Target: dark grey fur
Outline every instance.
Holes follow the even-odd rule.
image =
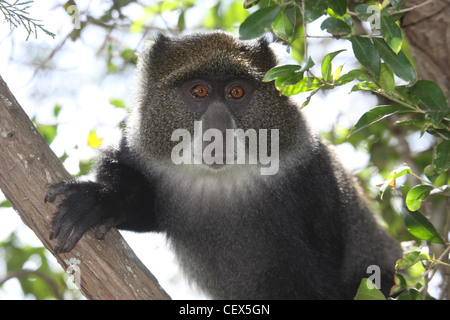
[[[66,195],[53,221],[51,238],[56,238],[55,252],[70,251],[88,228],[96,225],[100,239],[112,225],[127,230],[165,232],[188,276],[214,298],[237,299],[351,299],[370,265],[378,265],[381,270],[381,284],[384,293],[388,293],[393,281],[395,260],[400,257],[399,246],[377,223],[355,184],[328,149],[311,133],[296,104],[276,91],[273,84],[262,82],[263,74],[277,64],[276,57],[265,40],[243,42],[222,31],[171,39],[161,36],[143,52],[139,65],[137,102],[119,149],[105,151],[100,159],[96,182],[67,182],[52,187],[45,200],[53,201],[58,194]],[[174,165],[170,160],[170,153],[176,142],[170,142],[171,133],[178,128],[193,129],[193,121],[201,119],[201,115],[188,109],[179,88],[188,80],[204,77],[224,79],[230,77],[243,79],[254,88],[250,102],[232,116],[237,128],[280,129],[280,167],[277,175],[261,176],[258,165],[230,165],[217,170],[201,165]]]

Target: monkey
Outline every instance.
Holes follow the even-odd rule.
[[[50,226],[50,239],[55,240],[54,253],[71,251],[86,231],[94,227],[97,239],[103,239],[110,228],[143,232],[159,232],[165,235],[187,277],[194,282],[212,299],[353,299],[361,281],[367,274],[368,266],[379,266],[382,292],[387,295],[393,283],[395,261],[401,257],[399,245],[377,222],[353,176],[346,172],[329,147],[313,132],[296,102],[278,92],[273,84],[263,81],[265,73],[279,63],[279,58],[272,45],[265,37],[244,41],[222,30],[183,36],[166,36],[161,34],[143,50],[139,57],[134,105],[119,145],[100,152],[94,181],[69,180],[50,186],[44,201],[54,202],[57,197],[62,197]],[[254,141],[266,143],[267,153],[277,153],[278,162],[276,169],[264,174],[260,148],[253,153],[256,162],[250,163],[250,146]],[[195,152],[216,160],[211,163],[195,160]],[[239,151],[244,150],[245,161],[230,163]],[[229,137],[244,137],[228,149]],[[260,139],[266,131],[272,138]],[[177,129],[185,129],[176,136]],[[182,153],[176,162],[172,159]]]

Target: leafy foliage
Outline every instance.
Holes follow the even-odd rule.
[[[40,20],[34,19],[29,17],[29,13],[27,11],[31,6],[34,0],[28,1],[23,1],[17,0],[12,3],[2,0],[0,3],[0,11],[3,15],[5,20],[9,22],[11,28],[16,28],[21,26],[28,32],[27,40],[29,39],[30,35],[34,33],[37,39],[37,31],[38,29],[42,31],[53,38],[55,37],[55,34],[45,29],[43,25]]]
[[[445,203],[445,198],[450,196],[450,132],[449,121],[450,109],[447,99],[437,84],[428,80],[418,80],[414,66],[408,55],[399,22],[406,4],[404,1],[385,1],[381,4],[370,1],[358,1],[353,13],[348,10],[347,1],[335,0],[307,1],[283,1],[279,2],[263,1],[258,2],[260,9],[251,14],[241,25],[240,36],[246,39],[259,36],[270,29],[288,45],[299,39],[303,39],[303,48],[307,47],[307,42],[310,35],[306,33],[306,24],[323,17],[320,28],[330,34],[330,39],[344,39],[350,41],[355,59],[363,66],[341,75],[343,65],[333,69],[332,60],[344,50],[329,53],[322,59],[320,76],[312,72],[313,60],[305,48],[304,65],[287,65],[275,67],[266,74],[265,81],[273,81],[281,94],[288,96],[311,92],[305,99],[302,107],[308,105],[313,95],[320,91],[325,91],[357,81],[350,92],[365,91],[377,95],[383,103],[364,113],[351,130],[342,135],[341,143],[350,142],[356,147],[361,146],[363,140],[367,148],[376,148],[380,134],[386,137],[393,133],[389,130],[379,131],[380,125],[390,118],[399,119],[394,123],[400,130],[411,131],[419,130],[421,136],[428,134],[434,137],[436,145],[434,155],[421,163],[423,173],[415,172],[418,163],[412,163],[414,170],[407,164],[386,174],[387,178],[379,187],[379,195],[383,202],[392,195],[387,190],[396,190],[396,182],[402,177],[412,177],[420,181],[419,185],[402,187],[404,206],[401,216],[406,230],[421,244],[431,242],[445,245],[446,241],[427,217],[417,210],[422,209],[424,203]],[[401,292],[397,299],[415,299],[430,298],[429,295],[422,296],[423,287],[418,280],[411,286],[406,285],[406,279],[396,287],[396,291]],[[384,299],[383,294],[375,289],[369,289],[364,279],[357,293],[356,299]],[[355,33],[354,24],[368,21],[371,25],[372,33],[365,35]],[[441,260],[423,259],[425,261],[434,261],[418,277],[427,282],[425,275],[445,259],[445,254]],[[377,152],[373,149],[371,153],[374,164],[384,164],[380,168],[389,168],[388,158],[377,157]],[[273,22],[282,19],[282,13],[287,11],[300,14],[290,16],[289,23],[279,25]],[[415,263],[406,263],[411,259],[409,253],[397,264],[404,269],[413,267]],[[261,17],[264,11],[271,11],[270,19]],[[303,28],[294,27],[303,24]],[[425,256],[419,252],[419,257]]]
[[[79,294],[75,291],[68,289],[66,283],[67,275],[63,272],[56,272],[52,270],[48,261],[45,248],[39,246],[38,248],[21,245],[13,232],[4,241],[0,242],[0,256],[5,258],[7,277],[0,279],[0,287],[10,279],[15,278],[19,281],[21,287],[24,295],[31,295],[40,300],[47,299],[63,299],[65,295],[67,298],[79,298]]]
[[[355,300],[386,300],[385,296],[383,294],[380,290],[376,288],[372,281],[366,278],[363,278],[361,282],[355,297]]]

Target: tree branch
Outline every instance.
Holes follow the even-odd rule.
[[[56,299],[61,300],[63,299],[63,297],[59,291],[57,283],[48,275],[38,270],[33,270],[23,269],[21,270],[9,273],[5,278],[1,279],[0,280],[0,286],[1,286],[7,281],[13,278],[21,278],[30,276],[34,276],[38,277],[42,279],[49,285],[53,292]]]
[[[26,225],[32,229],[48,250],[52,251],[53,245],[49,238],[49,225],[52,215],[56,210],[56,204],[43,203],[49,185],[72,177],[64,168],[18,103],[0,75],[0,187],[5,195]],[[76,273],[80,290],[88,299],[171,299],[161,287],[156,279],[135,255],[116,229],[109,231],[104,241],[96,240],[92,230],[86,233],[71,253],[56,255],[57,260],[65,270],[69,269]]]

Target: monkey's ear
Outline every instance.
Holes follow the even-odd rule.
[[[170,42],[170,38],[162,33],[160,31],[155,38],[155,43],[160,44],[166,44]]]
[[[256,39],[256,40],[260,47],[268,47],[270,42],[272,42],[272,40],[268,38],[268,36],[269,35],[265,34],[263,35]]]
[[[142,62],[147,63],[151,60],[152,61],[156,61],[159,59],[164,57],[168,50],[171,39],[161,33],[157,33],[159,34],[153,39],[146,40],[144,47],[140,55]],[[150,65],[146,66],[150,68]]]
[[[160,32],[157,35],[154,39],[149,39],[145,41],[144,50],[142,51],[147,52],[148,52],[156,47],[161,48],[166,47],[167,44],[171,41],[170,37],[165,36],[164,34]]]

